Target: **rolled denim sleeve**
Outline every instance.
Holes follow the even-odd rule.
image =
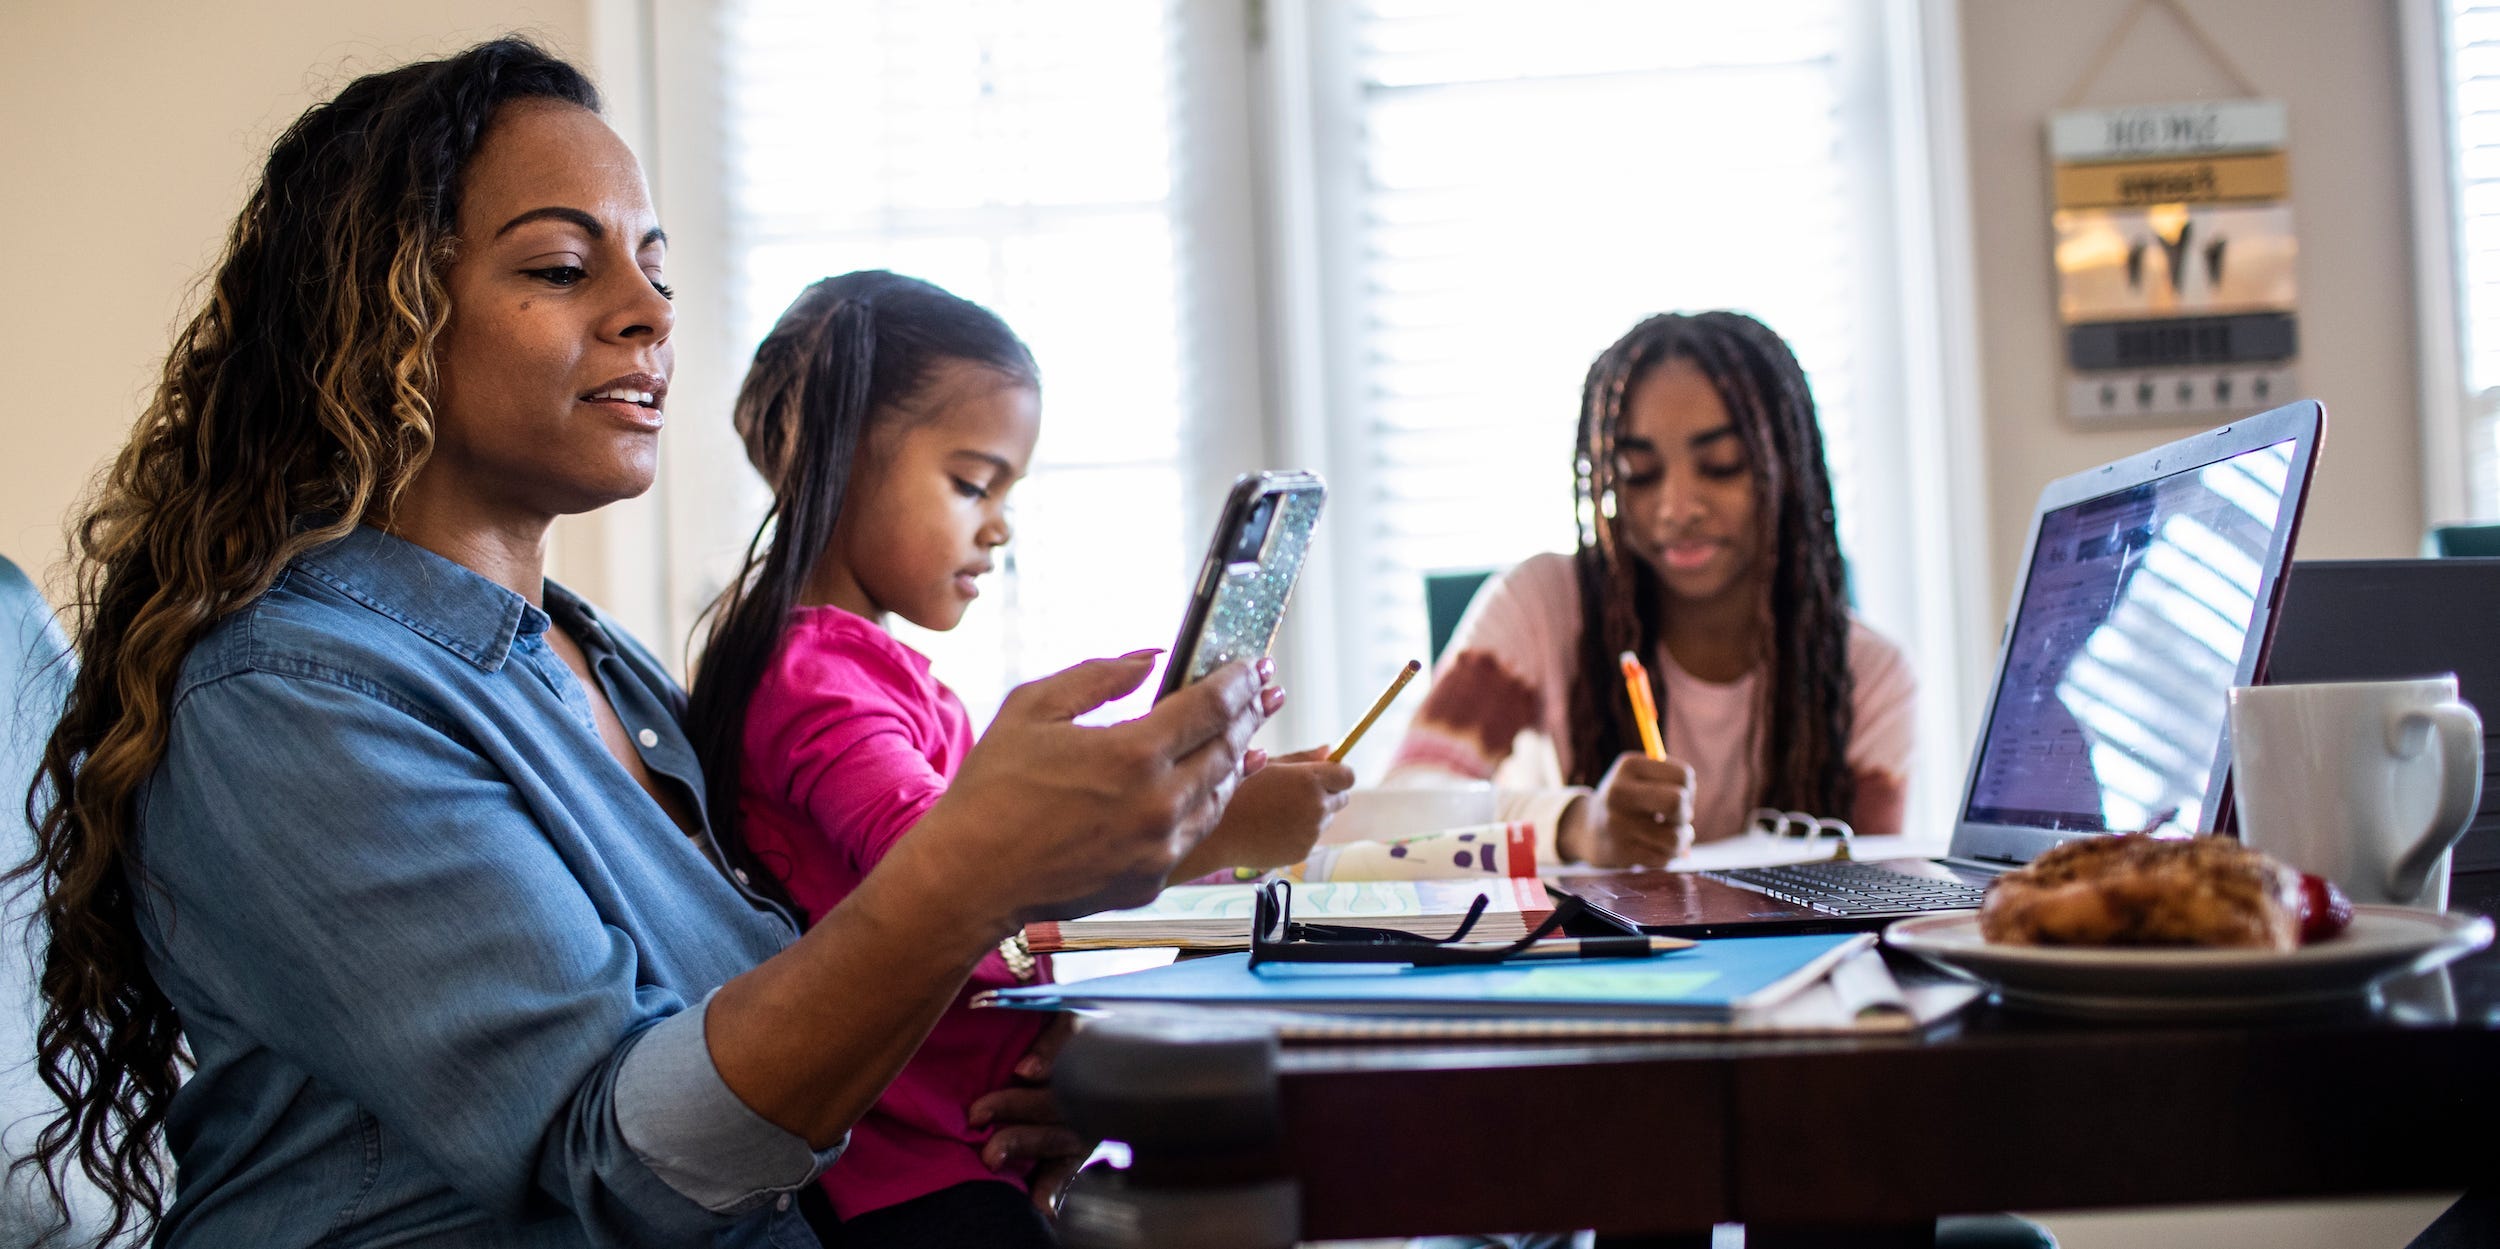
[[[732,1214],[753,1210],[772,1197],[809,1182],[840,1155],[848,1136],[825,1151],[814,1151],[799,1137],[758,1116],[725,1085],[712,1061],[704,1033],[711,995],[700,1003],[651,1027],[627,1056],[617,1076],[617,1116],[623,1136],[644,1164],[673,1188],[714,1212]]]
[[[145,796],[136,894],[164,976],[181,979],[179,999],[214,1004],[185,1027],[272,1051],[351,1100],[453,1187],[499,1219],[520,1222],[568,1211],[594,1245],[695,1244],[779,1193],[807,1183],[830,1157],[751,1112],[721,1082],[703,1039],[703,1011],[650,973],[673,932],[695,941],[703,930],[655,900],[647,914],[605,914],[584,882],[604,864],[548,829],[568,813],[536,809],[488,758],[492,752],[368,681],[307,666],[299,671],[241,671],[192,688],[177,707],[165,760]]]

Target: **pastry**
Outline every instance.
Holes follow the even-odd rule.
[[[2300,943],[2305,910],[2301,874],[2226,837],[2165,838],[2130,834],[2079,838],[2056,847],[2023,868],[2000,877],[1991,886],[1978,918],[1983,936],[1992,942],[2035,945],[2211,946],[2291,950]]]

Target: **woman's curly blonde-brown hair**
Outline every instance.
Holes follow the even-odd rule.
[[[11,875],[40,885],[47,931],[37,1052],[40,1075],[64,1105],[21,1166],[40,1166],[57,1204],[70,1166],[79,1165],[111,1201],[111,1220],[98,1244],[161,1217],[166,1194],[159,1139],[184,1059],[175,1010],[147,969],[134,916],[136,797],[166,751],[178,670],[207,629],[264,593],[293,558],[390,509],[434,445],[435,346],[451,314],[442,278],[453,253],[460,174],[501,104],[545,97],[596,110],[597,92],[579,71],[522,38],[505,38],[448,57],[358,78],[279,137],[211,275],[204,305],[177,336],[152,399],[71,532],[77,591],[69,613],[80,669],[26,805],[38,852]]]

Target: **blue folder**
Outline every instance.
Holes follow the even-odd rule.
[[[982,995],[982,1005],[1053,1010],[1163,1003],[1224,1004],[1274,1009],[1451,1016],[1516,1015],[1728,1019],[1743,1011],[1770,1007],[1826,974],[1841,958],[1870,944],[1871,935],[1841,933],[1714,940],[1647,958],[1524,961],[1493,965],[1418,967],[1394,964],[1274,963],[1252,970],[1246,953],[1193,959],[1163,967],[1063,984],[1043,984],[998,990]]]

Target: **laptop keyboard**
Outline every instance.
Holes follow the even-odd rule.
[[[1915,876],[1859,862],[1831,862],[1767,868],[1730,870],[1702,873],[1712,879],[1757,891],[1828,914],[1848,916],[1977,909],[1985,896],[1985,888],[1958,881]]]

